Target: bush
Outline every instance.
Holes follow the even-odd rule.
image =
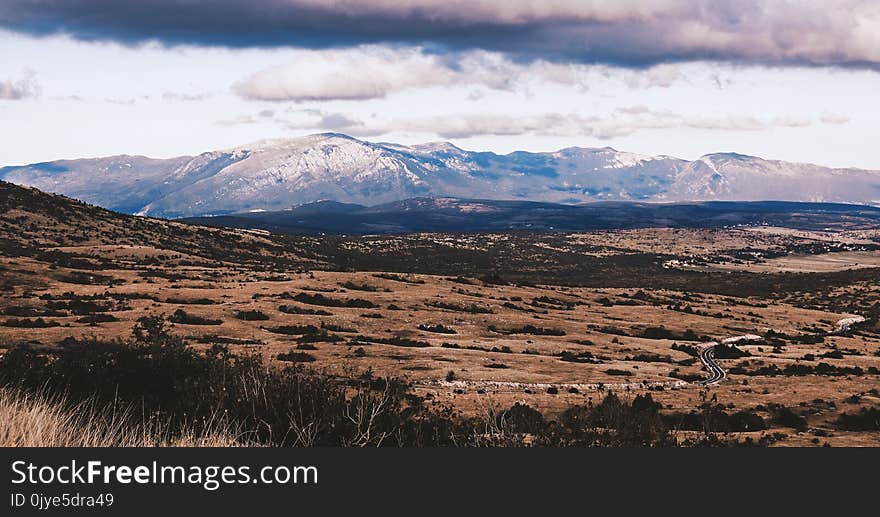
[[[438,308],[458,312],[477,314],[492,314],[493,312],[491,308],[474,303],[468,304],[461,304],[439,301],[435,301],[426,305]]]
[[[563,336],[567,333],[562,329],[538,327],[530,324],[528,324],[521,327],[508,329],[501,329],[492,324],[487,328],[493,332],[509,335],[514,334],[528,334],[535,335],[558,336]]]
[[[379,290],[378,287],[367,284],[357,284],[351,281],[347,281],[338,285],[342,286],[341,287],[352,290],[358,290],[371,292],[375,292]]]
[[[323,342],[332,343],[344,341],[342,337],[337,335],[328,333],[325,329],[315,333],[308,333],[303,335],[297,339],[297,343],[308,343]]]
[[[576,354],[572,352],[568,351],[563,351],[559,353],[560,361],[579,363],[584,363],[595,364],[602,362],[599,360],[594,358],[593,354],[587,351],[581,352]]]
[[[300,307],[292,305],[282,305],[277,309],[281,312],[289,314],[304,315],[332,316],[332,313],[322,310],[318,310]]]
[[[321,328],[326,330],[335,332],[352,333],[356,333],[357,329],[342,326],[330,323],[321,322]]]
[[[376,308],[377,306],[368,300],[360,299],[350,299],[342,300],[328,297],[318,293],[314,294],[300,293],[293,297],[294,300],[303,303],[313,305],[336,307],[353,308]]]
[[[425,331],[434,333],[451,334],[457,334],[457,330],[445,326],[441,324],[434,325],[428,324],[418,324],[418,329]]]
[[[676,332],[668,329],[662,326],[657,327],[648,327],[639,333],[633,334],[633,337],[639,337],[647,339],[665,339],[672,340],[695,341],[704,341],[710,339],[704,336],[700,336],[690,329],[688,329],[683,332]]]
[[[172,304],[185,305],[213,305],[217,303],[217,302],[211,299],[205,298],[193,299],[171,298],[167,298],[164,303]]]
[[[259,310],[242,310],[240,311],[236,311],[235,316],[238,319],[246,321],[266,321],[270,319],[268,315]]]
[[[847,413],[842,413],[836,421],[836,427],[841,430],[852,431],[880,431],[880,409],[876,408],[866,408],[862,407],[858,413],[851,414]]]
[[[751,353],[742,350],[734,345],[718,344],[714,346],[713,354],[716,359],[736,359],[751,356]]]
[[[96,313],[98,314],[93,314],[81,317],[75,321],[81,323],[85,323],[94,325],[99,323],[116,322],[120,320],[111,314]]]
[[[500,427],[509,432],[520,433],[539,434],[545,431],[547,424],[545,418],[541,412],[525,404],[517,402],[509,409],[501,413],[498,418]]]
[[[407,338],[398,337],[384,338],[373,337],[358,335],[352,339],[352,343],[375,343],[382,344],[405,347],[423,348],[430,347],[430,343],[423,341],[412,340]]]
[[[41,316],[50,317],[61,317],[69,315],[66,312],[53,309],[52,308],[40,309],[34,307],[22,306],[10,306],[3,309],[2,313],[7,316],[24,317],[37,317]]]
[[[313,325],[283,325],[285,326],[265,327],[264,330],[277,334],[294,335],[316,334],[321,332],[321,329]]]
[[[612,391],[597,405],[591,404],[571,407],[563,411],[551,432],[536,441],[541,445],[564,446],[577,446],[601,444],[608,446],[628,447],[639,446],[669,446],[679,444],[659,414],[660,404],[654,401],[650,394],[638,395],[629,403],[623,401]],[[713,443],[707,438],[706,443]]]
[[[12,318],[7,320],[2,324],[7,327],[26,328],[43,328],[56,327],[61,325],[57,321],[45,320],[41,318],[32,319],[28,318],[19,318],[21,319]]]
[[[786,406],[775,404],[771,404],[769,408],[772,415],[772,420],[775,424],[795,429],[802,432],[807,430],[808,425],[806,418],[796,413]]]
[[[313,356],[307,353],[303,352],[290,352],[277,354],[277,359],[281,361],[292,362],[312,362],[316,360]]]
[[[425,284],[424,280],[391,273],[378,273],[373,275],[376,279],[377,278],[418,285]]]
[[[177,309],[169,318],[170,322],[178,324],[199,325],[218,325],[222,324],[222,320],[210,319],[188,313],[182,309]]]

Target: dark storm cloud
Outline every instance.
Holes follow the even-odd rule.
[[[875,0],[657,0],[650,2],[629,0],[152,0],[4,0],[0,5],[0,28],[37,35],[65,33],[82,40],[113,40],[131,44],[155,39],[166,44],[219,45],[229,47],[291,46],[321,48],[370,43],[392,43],[421,45],[436,52],[479,49],[501,51],[516,59],[537,59],[643,67],[655,63],[706,59],[747,63],[878,67],[880,58],[876,35],[880,30],[880,8]]]

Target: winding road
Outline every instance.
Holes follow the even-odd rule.
[[[707,386],[717,384],[726,378],[726,372],[719,366],[714,357],[714,351],[719,342],[708,342],[700,352],[699,358],[705,369],[709,374],[707,378],[693,383],[702,386]],[[856,316],[838,320],[836,330],[823,334],[826,335],[839,335],[847,333],[850,329],[852,325],[865,321],[865,318],[861,316]],[[744,341],[757,341],[763,338],[760,336],[749,334],[730,338],[721,341],[725,344],[732,344]]]
[[[704,367],[709,373],[709,377],[703,380],[697,382],[697,384],[705,386],[717,384],[723,380],[726,376],[725,371],[715,362],[714,355],[714,350],[717,343],[712,343],[701,350],[699,357]]]

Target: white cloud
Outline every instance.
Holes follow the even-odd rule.
[[[515,62],[498,52],[474,51],[452,55],[431,54],[420,48],[394,48],[366,46],[352,49],[297,51],[297,58],[287,63],[266,68],[236,83],[232,89],[244,99],[266,101],[290,101],[365,100],[383,98],[394,93],[419,88],[465,86],[507,91],[524,90],[535,84],[558,84],[586,91],[597,76],[619,79],[628,88],[642,89],[656,87],[668,88],[685,77],[678,66],[663,64],[643,69],[624,70],[606,66],[557,63],[545,61]],[[481,92],[475,91],[470,95],[478,99]]]
[[[36,97],[40,95],[41,90],[40,86],[35,77],[36,74],[32,71],[28,70],[21,79],[13,80],[0,81],[0,99],[5,100],[19,100]]]
[[[357,136],[375,136],[401,131],[418,134],[425,134],[453,140],[489,136],[591,137],[602,141],[631,135],[644,130],[697,129],[697,130],[750,132],[776,128],[798,128],[810,126],[813,121],[807,117],[790,116],[760,117],[743,115],[697,116],[651,110],[643,106],[631,106],[617,109],[606,115],[587,115],[576,113],[553,112],[525,115],[485,112],[452,113],[444,115],[379,118],[375,117],[361,119],[343,114],[310,109],[289,111],[284,117],[279,117],[275,120],[289,129],[342,132]],[[256,117],[246,117],[248,123],[258,122]]]
[[[448,84],[455,80],[458,73],[439,63],[436,57],[423,54],[418,49],[394,50],[376,47],[347,50],[301,51],[296,60],[284,65],[270,67],[256,73],[234,85],[233,90],[244,98],[255,100],[278,101],[315,101],[335,99],[358,100],[381,98],[391,93],[409,88]]]

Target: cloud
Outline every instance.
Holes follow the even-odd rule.
[[[359,119],[345,114],[313,109],[289,110],[282,115],[274,115],[273,120],[289,130],[342,132],[359,137],[375,136],[397,132],[424,134],[445,139],[464,139],[482,136],[521,136],[591,137],[604,140],[628,136],[643,130],[688,129],[715,131],[758,131],[777,128],[799,128],[811,125],[813,121],[808,118],[792,116],[760,117],[747,115],[735,116],[694,116],[665,111],[655,111],[643,106],[621,107],[606,115],[590,115],[552,112],[523,116],[499,113],[482,112],[451,114],[442,116],[381,118],[374,115],[367,120]],[[247,124],[261,121],[256,117],[243,117]]]
[[[438,56],[426,55],[417,49],[395,50],[377,47],[348,50],[333,50],[301,53],[296,60],[287,64],[271,67],[258,72],[234,85],[233,90],[241,96],[251,100],[279,101],[365,100],[384,97],[391,93],[409,88],[451,84],[460,73],[445,65]]]
[[[169,44],[220,45],[230,47],[262,47],[285,46],[327,48],[375,43],[422,45],[439,53],[478,49],[503,52],[516,59],[600,63],[638,68],[661,63],[703,60],[775,65],[843,66],[874,68],[880,67],[880,48],[876,36],[880,29],[880,5],[874,0],[599,0],[254,0],[247,2],[234,0],[6,0],[0,3],[0,27],[29,34],[68,34],[83,40],[113,40],[131,44],[154,40]]]
[[[27,71],[22,79],[12,80],[0,81],[0,100],[19,100],[36,97],[40,95],[41,89],[39,83],[36,81],[34,72]]]
[[[164,101],[175,102],[195,102],[202,101],[208,99],[211,95],[206,93],[196,94],[191,94],[170,92],[166,92],[162,94],[162,98]]]
[[[430,53],[419,47],[394,48],[372,45],[348,49],[310,50],[298,51],[295,59],[285,64],[268,67],[236,83],[232,89],[244,99],[264,101],[293,101],[364,100],[381,98],[404,90],[442,86],[466,86],[474,89],[467,95],[478,101],[487,89],[502,91],[527,91],[530,85],[537,83],[564,85],[587,91],[596,78],[615,80],[630,88],[641,89],[656,87],[667,88],[685,77],[677,65],[661,65],[635,70],[623,70],[604,66],[556,63],[546,61],[516,62],[498,52],[472,51],[441,55]]]
[[[823,113],[820,119],[822,123],[832,125],[841,125],[849,123],[852,120],[848,116],[836,113]]]

